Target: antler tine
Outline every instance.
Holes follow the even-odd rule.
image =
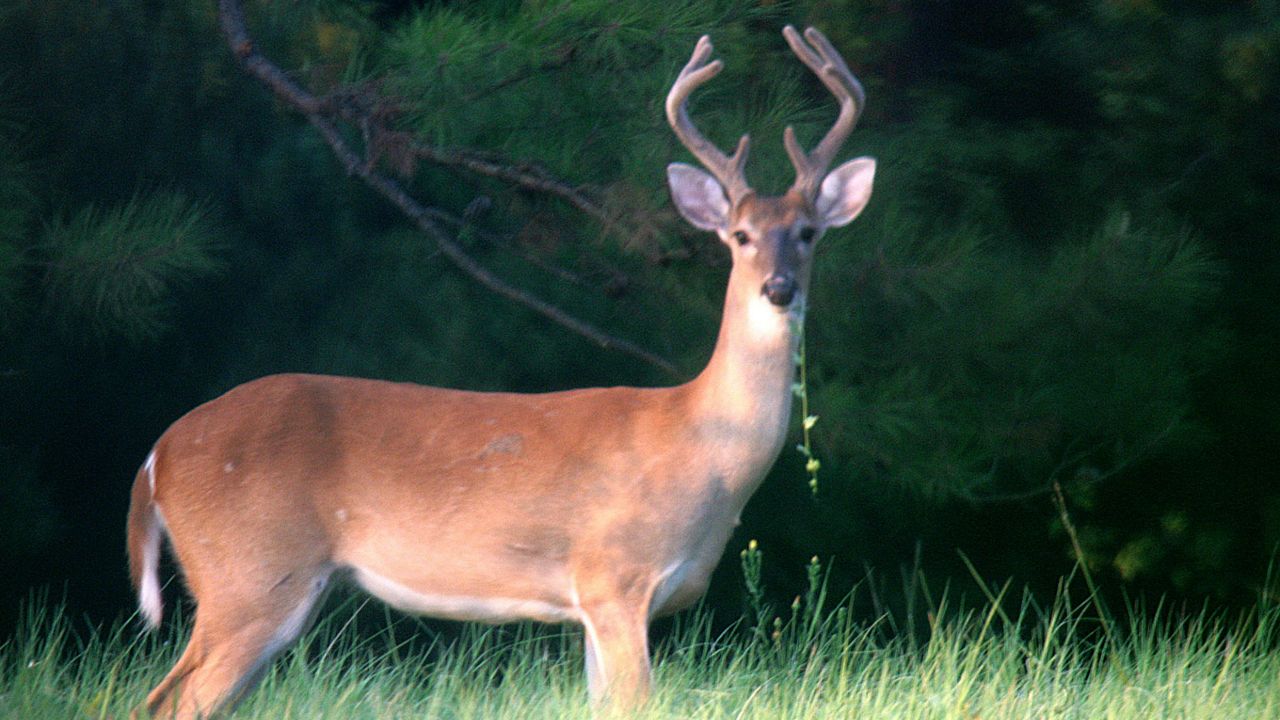
[[[699,40],[688,63],[683,68],[668,94],[665,107],[668,120],[678,139],[719,181],[726,192],[731,203],[735,205],[750,189],[745,178],[744,168],[749,148],[749,136],[745,134],[741,137],[733,156],[727,156],[701,134],[692,123],[687,110],[686,101],[692,91],[719,73],[724,65],[719,59],[707,62],[714,49],[708,35],[704,35]]]
[[[793,26],[787,25],[783,31],[784,37],[798,58],[815,73],[841,105],[837,120],[812,153],[806,154],[796,140],[793,128],[789,126],[784,130],[784,145],[796,171],[796,179],[793,187],[807,197],[813,198],[823,177],[843,143],[853,128],[865,104],[865,92],[836,49],[820,31],[812,27],[806,29],[803,40]]]

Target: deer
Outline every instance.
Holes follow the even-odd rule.
[[[687,97],[723,69],[708,36],[702,36],[665,98],[666,117],[676,137],[703,167],[672,162],[666,173],[675,208],[694,227],[715,233],[733,256],[719,333],[707,366],[690,381],[670,387],[606,387],[531,394],[464,391],[353,377],[277,374],[241,384],[179,418],[158,439],[134,478],[127,527],[129,567],[141,617],[150,629],[161,623],[160,554],[165,537],[196,607],[190,638],[178,660],[134,715],[190,720],[228,713],[311,624],[322,598],[337,581],[353,584],[399,610],[445,619],[501,623],[520,619],[582,626],[588,695],[596,706],[631,709],[643,704],[652,687],[648,633],[651,620],[690,606],[704,593],[746,504],[780,454],[788,432],[797,349],[816,244],[826,230],[847,225],[862,211],[870,196],[876,161],[861,156],[826,172],[862,112],[866,93],[824,34],[787,26],[782,33],[793,51],[839,101],[839,116],[811,153],[803,150],[790,126],[782,138],[796,178],[783,196],[758,196],[744,177],[749,135],[727,156],[698,131],[687,112]]]

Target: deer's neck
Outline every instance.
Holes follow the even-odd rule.
[[[690,383],[697,436],[705,445],[705,456],[714,463],[727,489],[748,495],[755,489],[775,460],[785,440],[790,412],[795,371],[794,356],[803,319],[802,311],[780,312],[761,295],[758,287],[739,287],[731,275],[720,332],[714,352],[704,371]]]

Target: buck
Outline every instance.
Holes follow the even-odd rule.
[[[443,618],[497,623],[520,619],[584,626],[587,685],[594,702],[630,708],[647,697],[651,683],[647,633],[651,619],[691,605],[704,591],[744,506],[780,453],[788,427],[797,339],[806,303],[815,244],[825,230],[850,223],[870,198],[875,162],[857,158],[825,173],[862,111],[864,91],[830,42],[812,27],[802,37],[790,25],[782,31],[790,46],[839,101],[838,119],[810,154],[801,149],[791,128],[784,132],[785,149],[795,168],[795,183],[780,197],[757,196],[743,175],[750,140],[744,135],[728,157],[696,130],[685,107],[688,96],[723,69],[704,35],[666,98],[666,115],[678,139],[710,173],[679,162],[667,167],[670,190],[681,216],[727,244],[733,259],[718,339],[706,368],[687,384],[662,388],[613,387],[535,394],[480,393],[355,378],[294,374],[269,376],[237,387],[181,417],[157,441],[135,478],[128,522],[128,554],[143,619],[154,628],[161,620],[160,547],[165,534],[197,606],[190,641],[175,665],[145,700],[151,714],[187,720],[229,710],[307,627],[330,583],[343,577],[398,609]]]

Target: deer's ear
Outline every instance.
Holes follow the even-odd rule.
[[[874,158],[862,157],[848,161],[829,173],[824,179],[815,202],[816,209],[823,227],[840,227],[849,223],[862,211],[870,197],[876,164]]]
[[[718,231],[727,228],[729,220],[730,205],[723,188],[711,175],[697,168],[683,163],[673,163],[667,166],[668,181],[674,202],[681,216],[697,228],[710,231]]]

